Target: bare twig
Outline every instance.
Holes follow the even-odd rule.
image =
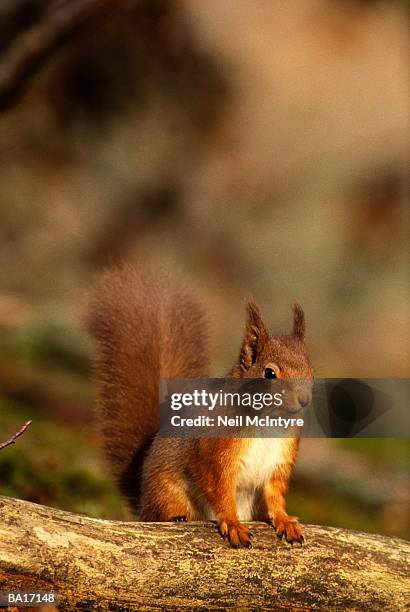
[[[9,108],[20,96],[32,78],[43,66],[59,47],[79,31],[94,18],[104,14],[107,8],[114,10],[118,4],[112,0],[50,0],[50,5],[41,18],[27,30],[22,31],[0,61],[0,111]]]
[[[14,444],[17,438],[23,434],[31,424],[32,422],[33,421],[29,420],[15,433],[7,440],[5,441],[6,442],[0,443],[0,451],[10,445]]]

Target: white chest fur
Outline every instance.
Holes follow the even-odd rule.
[[[272,475],[275,469],[282,463],[288,462],[288,453],[289,439],[267,438],[255,438],[250,444],[249,448],[241,460],[241,466],[238,474],[237,485],[238,490],[243,489],[254,489],[263,485]]]
[[[289,439],[267,438],[255,438],[250,444],[248,451],[242,458],[237,480],[237,506],[238,516],[240,520],[252,520],[252,509],[256,490],[262,487],[271,477],[273,473],[280,465],[289,461]]]

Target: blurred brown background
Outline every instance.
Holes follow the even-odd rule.
[[[92,420],[92,388],[90,382],[90,347],[81,325],[89,284],[104,266],[127,257],[149,261],[188,278],[207,305],[211,321],[214,374],[224,374],[238,351],[243,323],[245,298],[255,294],[273,331],[284,331],[291,325],[291,302],[296,299],[304,305],[308,319],[308,339],[317,376],[404,377],[409,373],[408,334],[408,222],[406,181],[408,127],[407,24],[404,1],[312,0],[142,1],[104,2],[84,20],[77,18],[86,2],[31,0],[6,0],[0,8],[0,439],[4,439],[28,417],[35,421],[23,439],[0,454],[0,492],[93,515],[118,518],[127,516],[105,470]],[[289,508],[306,521],[408,536],[408,441],[386,439],[341,441],[328,440],[303,442]],[[41,30],[43,37],[55,27],[54,11],[64,16],[73,11],[67,32],[38,59],[27,80],[23,75],[15,92],[3,86],[29,33]]]

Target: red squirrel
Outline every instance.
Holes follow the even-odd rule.
[[[302,530],[297,517],[287,515],[285,498],[300,439],[290,438],[221,439],[217,438],[188,439],[159,437],[159,384],[161,378],[205,378],[208,374],[207,330],[203,308],[185,286],[166,277],[126,265],[119,269],[106,272],[94,289],[89,310],[88,327],[96,342],[95,368],[98,391],[98,418],[107,454],[122,492],[141,521],[191,521],[216,519],[220,534],[234,547],[251,547],[252,532],[241,521],[266,521],[274,527],[278,536],[289,542],[303,542]],[[255,301],[247,303],[247,318],[244,335],[238,358],[227,375],[236,378],[313,378],[313,371],[305,348],[305,315],[300,305],[294,305],[293,329],[291,335],[270,335]],[[303,407],[309,399],[303,395],[298,400]]]

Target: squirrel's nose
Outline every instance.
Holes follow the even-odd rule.
[[[301,406],[302,407],[306,407],[310,402],[310,395],[306,393],[302,394],[301,393],[298,397],[298,401]]]

